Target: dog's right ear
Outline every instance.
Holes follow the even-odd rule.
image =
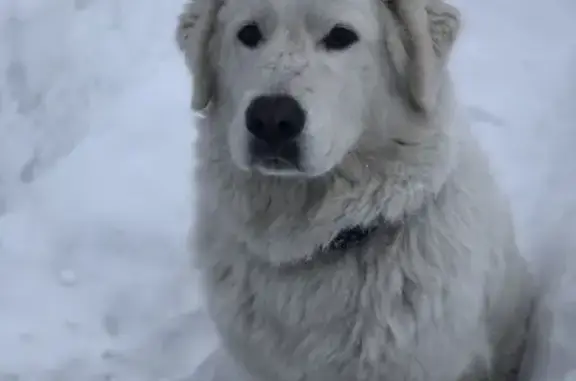
[[[406,62],[400,63],[401,59],[397,58],[395,63],[405,75],[409,93],[414,109],[426,113],[434,108],[439,87],[438,78],[439,72],[446,66],[451,49],[458,35],[460,28],[460,14],[456,8],[448,4],[443,0],[381,0],[388,8],[398,21],[406,56]]]
[[[184,53],[187,65],[193,76],[192,110],[199,111],[205,109],[208,105],[213,97],[215,77],[214,68],[213,64],[210,60],[209,47],[211,38],[214,32],[218,11],[221,6],[223,0],[192,0],[186,4],[183,11],[179,17],[176,33],[176,39],[179,49]]]

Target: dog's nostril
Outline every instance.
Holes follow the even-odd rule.
[[[300,105],[294,98],[284,95],[274,95],[270,96],[261,96],[254,99],[246,111],[246,127],[253,136],[272,145],[276,145],[295,138],[301,133],[304,127],[306,119],[305,113]]]
[[[252,121],[253,125],[252,127],[254,135],[255,134],[262,134],[262,133],[264,129],[264,123],[262,120],[256,119]]]
[[[292,138],[294,133],[294,129],[289,121],[280,121],[278,124],[279,133],[283,138],[288,139]]]

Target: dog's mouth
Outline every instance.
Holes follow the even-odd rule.
[[[299,170],[298,166],[294,163],[283,158],[278,156],[274,156],[276,157],[271,157],[261,158],[258,162],[259,165],[268,168],[279,170]]]
[[[280,176],[300,176],[304,173],[299,166],[294,163],[283,158],[276,156],[271,157],[266,157],[260,158],[252,163],[252,168],[265,175]]]
[[[291,142],[278,146],[272,146],[263,142],[255,140],[250,143],[251,166],[256,170],[266,175],[287,176],[302,174],[303,172],[300,163],[300,149],[297,142]]]

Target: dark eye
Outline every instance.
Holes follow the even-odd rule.
[[[247,47],[252,49],[258,46],[262,42],[263,38],[262,32],[259,27],[256,23],[252,22],[252,23],[247,24],[240,28],[237,34],[237,37],[240,42]]]
[[[340,25],[335,25],[330,31],[322,40],[321,42],[325,49],[329,51],[333,51],[342,50],[346,49],[358,41],[359,37],[357,33],[353,30],[347,27]]]

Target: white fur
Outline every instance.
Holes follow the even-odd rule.
[[[177,40],[195,77],[194,109],[205,111],[205,118],[199,121],[195,152],[198,157],[195,182],[199,187],[198,203],[194,207],[198,222],[192,229],[191,240],[205,278],[209,310],[229,353],[257,380],[362,381],[366,380],[417,381],[511,380],[520,358],[531,304],[531,281],[517,248],[508,208],[495,183],[486,160],[457,109],[445,63],[460,26],[457,10],[439,0],[197,0],[187,6],[180,19]],[[309,116],[304,132],[306,138],[304,173],[297,177],[250,170],[246,157],[246,131],[242,117],[248,103],[255,95],[283,91],[299,99]],[[334,264],[287,271],[288,262],[306,259],[347,226],[372,223],[379,216],[403,226],[390,245],[386,231],[377,231],[368,243]],[[337,22],[345,22],[359,31],[360,41],[344,52],[325,52],[315,44]],[[248,20],[265,24],[267,41],[256,50],[245,50],[235,39],[237,29]]]

